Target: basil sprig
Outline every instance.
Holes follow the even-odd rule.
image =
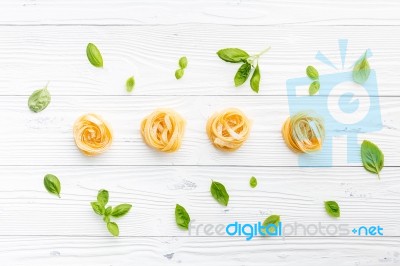
[[[337,202],[333,201],[325,201],[324,203],[326,212],[332,217],[338,218],[339,216],[340,218],[340,208]]]
[[[221,204],[225,206],[227,206],[229,201],[229,195],[226,190],[224,185],[218,182],[214,181],[213,180],[210,189],[212,196]]]
[[[361,146],[361,154],[362,162],[364,167],[367,171],[378,175],[379,180],[380,178],[380,172],[382,169],[384,165],[384,155],[377,145],[367,140],[364,140]]]
[[[49,193],[57,195],[60,199],[61,185],[59,179],[54,175],[50,174],[46,174],[44,178],[44,185],[46,189]]]
[[[36,113],[43,111],[49,104],[51,100],[51,96],[49,92],[46,85],[43,89],[41,89],[34,91],[31,95],[28,100],[28,106],[30,110]]]
[[[188,228],[190,221],[190,217],[185,208],[182,206],[178,204],[176,204],[175,213],[175,217],[176,223],[180,228],[188,230]]]
[[[270,48],[269,46],[268,48],[259,53],[255,55],[251,56],[245,51],[241,49],[237,48],[227,48],[219,50],[217,54],[221,59],[227,62],[234,63],[242,63],[234,77],[234,83],[236,87],[240,86],[246,82],[251,73],[251,70],[254,69],[253,74],[250,80],[250,85],[253,91],[257,93],[259,92],[259,88],[261,77],[258,61],[261,55],[267,52]]]
[[[130,210],[132,206],[131,204],[121,204],[114,207],[110,206],[106,207],[109,199],[109,192],[103,189],[98,192],[97,201],[91,203],[92,208],[95,213],[103,217],[103,221],[106,223],[108,231],[114,236],[119,236],[119,228],[116,222],[111,222],[110,218],[119,218],[127,214]]]

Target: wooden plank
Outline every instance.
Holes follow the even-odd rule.
[[[236,222],[244,224],[262,222],[271,214],[279,214],[288,237],[294,236],[289,227],[298,226],[298,236],[322,236],[328,233],[323,229],[314,235],[312,226],[341,226],[349,230],[363,226],[382,226],[384,236],[400,236],[400,226],[398,222],[400,218],[400,181],[397,176],[398,168],[385,168],[381,181],[361,168],[349,167],[327,169],[275,167],[271,168],[255,167],[218,167],[136,166],[132,167],[112,166],[13,166],[1,168],[2,187],[0,191],[0,223],[0,235],[9,237],[29,235],[92,236],[109,236],[102,218],[93,213],[89,203],[95,200],[98,190],[107,189],[110,193],[110,204],[114,206],[121,203],[132,203],[133,209],[127,216],[116,220],[120,227],[121,236],[210,236],[204,229],[205,225],[226,225]],[[230,196],[228,207],[221,206],[211,197],[210,190],[211,179],[221,182],[225,185]],[[192,219],[192,227],[190,232],[180,230],[175,224],[174,209],[177,203],[185,206]],[[62,184],[61,199],[46,192],[43,183],[43,176],[48,173],[56,174],[60,179]],[[341,205],[341,219],[333,219],[326,214],[322,203],[327,200],[335,200]],[[251,176],[258,177],[258,187],[251,189],[248,182]],[[349,232],[339,235],[339,230],[334,237],[343,236],[355,237],[353,233]],[[300,225],[311,228],[306,234]]]
[[[219,0],[193,1],[189,2],[180,0],[168,1],[139,1],[117,0],[112,1],[102,0],[88,0],[84,1],[74,0],[63,2],[44,0],[24,0],[20,1],[2,0],[0,7],[0,23],[16,25],[21,24],[37,25],[48,24],[94,24],[99,25],[108,24],[160,25],[182,23],[204,23],[246,25],[280,25],[284,24],[327,25],[399,25],[400,21],[398,15],[400,8],[398,1],[394,0],[387,0],[383,3],[373,0],[359,0],[351,1],[341,0],[325,2],[314,0],[305,2],[299,0],[289,1],[281,1],[277,0],[269,1],[255,0],[251,1]]]
[[[216,52],[220,49],[228,47],[240,47],[252,54],[257,53],[268,46],[272,46],[271,50],[260,59],[261,78],[260,95],[295,95],[287,92],[286,83],[289,79],[305,77],[305,70],[308,65],[314,65],[322,76],[341,73],[349,73],[345,80],[351,80],[351,70],[354,63],[367,49],[371,49],[370,65],[377,73],[377,91],[371,91],[370,95],[379,96],[400,96],[398,86],[400,78],[396,70],[400,57],[399,47],[400,41],[400,31],[394,26],[384,28],[377,26],[362,27],[324,26],[281,26],[283,27],[204,25],[173,25],[171,26],[121,26],[103,27],[83,26],[77,27],[69,26],[57,27],[51,26],[33,27],[27,26],[15,27],[1,26],[0,31],[1,39],[0,48],[1,73],[0,78],[0,95],[30,95],[35,89],[42,88],[50,81],[49,89],[53,95],[128,95],[124,86],[127,78],[134,75],[136,80],[136,87],[131,96],[144,95],[256,95],[250,88],[248,82],[240,88],[235,88],[232,81],[239,65],[224,62],[217,57]],[[86,57],[85,49],[88,42],[95,42],[104,56],[104,69],[98,69],[90,65]],[[188,58],[189,64],[183,78],[178,82],[175,78],[174,73],[178,66],[178,59],[185,54]],[[341,67],[341,58],[337,39],[348,39],[348,47],[344,70]],[[331,89],[336,78],[322,84],[320,95],[339,95],[339,91]],[[331,68],[314,58],[319,50],[326,55],[338,69]],[[311,81],[306,78],[304,86],[299,86],[296,95],[308,95],[308,85]],[[354,83],[345,85],[357,95],[369,95],[362,88],[358,90]]]
[[[40,113],[33,113],[27,108],[27,96],[1,97],[0,104],[3,111],[0,115],[0,123],[4,125],[0,142],[1,165],[233,165],[256,166],[298,166],[300,157],[287,148],[281,136],[281,128],[288,115],[287,97],[265,97],[255,96],[251,97],[205,96],[146,97],[102,96],[54,96],[52,102],[46,110]],[[364,139],[368,139],[378,144],[385,154],[385,166],[399,166],[400,152],[393,144],[397,142],[400,127],[398,114],[399,97],[385,97],[380,99],[383,128],[376,132],[368,132],[366,128],[354,129],[345,127],[339,129],[332,124],[327,125],[327,131],[333,134],[344,134],[334,138],[333,153],[320,153],[311,160],[306,159],[306,166],[345,166],[349,165],[360,166],[361,163],[347,163],[347,135],[354,131],[358,133],[358,144]],[[180,150],[172,154],[159,153],[145,145],[140,134],[140,123],[145,116],[160,107],[173,108],[185,118],[187,123],[184,139]],[[238,107],[252,120],[252,131],[249,139],[238,151],[231,153],[221,152],[212,146],[205,132],[206,121],[213,113],[228,107]],[[76,148],[72,134],[72,126],[77,118],[88,111],[100,114],[110,124],[114,131],[114,141],[111,149],[100,156],[94,157],[86,157]],[[361,116],[368,106],[363,105],[361,100],[359,112],[354,113],[354,117]],[[297,106],[301,109],[310,110],[308,103],[300,101]],[[359,154],[359,145],[349,149],[352,153]],[[372,127],[379,121],[371,121]]]
[[[132,264],[133,261],[139,261],[143,265],[177,264],[181,265],[214,264],[231,266],[236,265],[265,265],[266,261],[270,264],[279,266],[288,265],[299,265],[320,266],[321,262],[327,266],[341,265],[345,266],[360,265],[370,266],[385,265],[397,265],[399,261],[399,252],[400,238],[313,238],[259,239],[246,242],[239,238],[226,238],[215,241],[213,237],[173,238],[150,238],[146,237],[114,239],[110,237],[103,238],[77,237],[44,237],[2,237],[0,241],[1,253],[4,265],[26,264],[33,265],[94,265],[115,266]]]

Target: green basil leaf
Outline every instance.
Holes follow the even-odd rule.
[[[132,76],[128,78],[126,82],[126,91],[128,92],[132,92],[134,88],[135,84],[135,80],[133,76]]]
[[[110,217],[109,216],[105,216],[104,215],[103,220],[105,223],[109,223],[110,221]]]
[[[218,182],[214,181],[213,180],[210,189],[212,196],[221,204],[225,206],[227,206],[229,201],[229,196],[226,190],[224,185]]]
[[[118,225],[114,222],[108,222],[107,225],[108,230],[112,235],[116,237],[119,236],[119,230]]]
[[[363,165],[365,169],[369,172],[374,173],[378,175],[378,178],[380,178],[380,172],[382,169],[384,165],[384,155],[377,145],[369,141],[365,140],[364,140],[361,146],[361,156]]]
[[[317,70],[312,66],[308,66],[306,69],[306,73],[309,78],[313,80],[317,80],[319,78],[319,74]]]
[[[103,215],[105,211],[104,206],[103,206],[97,202],[91,202],[91,205],[94,212],[99,215]]]
[[[244,62],[248,57],[249,59],[249,54],[246,52],[238,48],[226,48],[218,51],[217,54],[221,59],[227,62],[236,63],[240,62]]]
[[[258,63],[253,74],[250,80],[250,85],[253,91],[257,93],[259,92],[260,77],[261,79]]]
[[[112,213],[111,211],[111,216],[117,218],[121,217],[128,213],[130,210],[132,206],[131,204],[120,204],[113,208]]]
[[[325,201],[324,203],[326,211],[331,217],[336,217],[334,218],[340,217],[340,208],[336,201]]]
[[[245,63],[241,65],[241,66],[238,70],[234,78],[234,82],[236,87],[240,86],[241,85],[248,79],[251,69],[251,64],[247,63]]]
[[[279,227],[280,217],[279,215],[271,215],[265,219],[262,225],[265,226],[269,226],[267,225],[273,224]],[[269,235],[277,233],[275,232],[273,227],[269,227],[271,228],[268,228],[268,234],[267,233],[266,229],[262,229],[261,231],[265,234],[267,234],[265,235],[271,234]]]
[[[188,61],[186,57],[184,56],[185,57],[181,57],[179,60],[179,65],[181,69],[185,69],[187,67],[188,63]]]
[[[89,43],[87,46],[86,51],[87,57],[89,61],[93,66],[98,67],[103,67],[103,59],[101,54],[98,48],[93,43]]]
[[[353,69],[353,80],[357,83],[361,84],[365,83],[368,79],[370,74],[370,67],[367,58],[367,52],[365,52],[362,58],[357,61]]]
[[[46,189],[48,192],[56,195],[59,197],[60,197],[61,185],[59,180],[56,176],[51,174],[47,174],[44,178],[44,185]]]
[[[317,79],[316,81],[314,81],[310,84],[309,89],[309,95],[314,95],[319,91],[320,87],[320,83]]]
[[[257,185],[257,180],[253,175],[250,179],[249,183],[250,183],[251,188],[255,188]]]
[[[43,111],[49,104],[51,100],[51,96],[46,86],[45,88],[34,91],[31,95],[28,100],[28,106],[30,110],[37,113]]]
[[[104,207],[105,207],[105,206],[108,202],[109,198],[109,194],[107,190],[102,189],[102,190],[99,191],[97,197],[97,202]]]
[[[105,216],[109,216],[112,212],[113,210],[112,206],[110,206],[106,208],[104,214]]]
[[[187,230],[190,222],[190,217],[184,207],[178,204],[176,204],[175,213],[176,224],[180,227]]]
[[[178,78],[178,80],[182,78],[184,74],[184,69],[177,69],[175,72],[175,76],[177,80]]]

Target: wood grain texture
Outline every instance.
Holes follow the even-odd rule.
[[[398,66],[400,59],[400,2],[396,0],[279,1],[247,0],[164,1],[96,0],[77,1],[31,0],[1,0],[0,6],[0,266],[89,265],[194,265],[358,266],[400,265],[400,180],[398,176],[400,158],[399,141],[400,131],[399,106],[400,102]],[[367,48],[371,50],[370,65],[376,71],[378,92],[372,92],[372,99],[379,99],[383,129],[372,133],[357,129],[359,144],[365,138],[377,143],[386,155],[381,181],[361,167],[360,163],[348,164],[346,160],[346,135],[353,130],[348,128],[339,129],[344,135],[334,139],[333,167],[298,167],[298,156],[290,152],[281,139],[280,128],[289,113],[287,85],[287,79],[305,77],[305,67],[313,64],[322,75],[347,72]],[[346,224],[350,227],[381,225],[384,229],[384,237],[328,236],[321,235],[278,238],[256,238],[247,242],[244,237],[208,236],[201,229],[196,237],[177,229],[172,211],[177,202],[184,205],[191,215],[194,227],[203,224],[254,223],[271,214],[280,214],[284,224]],[[158,107],[170,107],[181,113],[188,121],[184,144],[179,152],[167,155],[152,151],[141,141],[138,125],[144,116]],[[237,153],[227,154],[216,151],[208,141],[204,128],[207,119],[214,111],[233,106],[242,109],[253,121],[253,129],[249,140]],[[75,147],[72,136],[72,124],[78,116],[87,112],[98,112],[113,126],[116,141],[106,154],[94,158],[85,157]],[[232,80],[238,66],[223,62],[214,53],[223,47],[240,47],[255,54],[269,45],[273,47],[260,61],[262,79],[259,95],[255,95],[247,85],[235,89]],[[110,204],[133,203],[132,211],[119,221],[121,238],[110,237],[100,217],[93,213],[89,205],[101,187],[110,190]],[[43,113],[35,114],[28,110],[27,99],[33,91],[48,83],[53,100]],[[225,183],[231,197],[228,207],[220,206],[211,196],[209,190],[211,179]],[[102,51],[105,69],[95,69],[86,60],[85,49],[88,42],[94,42]],[[61,200],[47,193],[43,186],[43,176],[48,173],[56,174],[62,182]],[[342,218],[333,220],[326,214],[321,203],[326,200],[337,200],[341,206]],[[178,81],[173,77],[180,56],[188,56],[189,65],[183,78]],[[342,70],[338,39],[349,39],[346,62]],[[359,89],[351,102],[360,101],[361,111],[366,109],[367,94]],[[125,92],[124,83],[133,74],[136,80],[136,88],[131,95]],[[318,51],[326,55],[338,69],[325,65],[315,58]],[[338,102],[341,91],[321,90],[320,94]],[[252,175],[258,178],[259,186],[252,190],[247,182]],[[308,95],[307,86],[298,86],[295,95]],[[300,100],[297,105],[309,109],[310,105]],[[353,84],[346,84],[348,90],[358,89]],[[371,127],[379,122],[371,119]]]
[[[27,97],[23,96],[1,97],[0,102],[1,110],[0,123],[4,125],[2,132],[5,137],[0,139],[0,156],[8,159],[0,161],[0,165],[233,165],[256,166],[299,166],[299,156],[287,148],[281,136],[281,127],[288,116],[287,97],[262,97],[194,96],[166,97],[88,96],[53,96],[52,102],[46,110],[40,113],[32,113],[27,106]],[[187,122],[184,139],[180,150],[171,154],[162,153],[149,148],[143,141],[140,134],[140,123],[145,116],[160,107],[173,108],[185,118]],[[233,153],[221,152],[213,147],[205,132],[206,121],[213,113],[228,107],[238,107],[252,120],[252,128],[250,137],[240,149]],[[114,133],[114,140],[110,150],[97,157],[87,157],[76,148],[72,134],[72,125],[81,114],[93,112],[102,116],[112,126]],[[359,144],[364,139],[368,139],[380,146],[386,156],[385,166],[399,166],[400,152],[394,145],[398,140],[400,125],[398,114],[399,97],[383,97],[380,102],[382,115],[383,127],[380,131],[368,133],[358,130]],[[346,135],[350,130],[343,126],[343,137],[334,138],[332,166],[362,165],[347,163],[347,142]],[[308,160],[307,166],[330,166],[329,154],[319,154],[314,157],[314,161]],[[303,106],[306,111],[311,107],[299,101],[298,106]],[[359,145],[349,150],[359,154]],[[326,124],[327,130],[331,130],[332,125]],[[367,107],[361,105],[360,110]],[[377,122],[371,120],[371,125]]]
[[[76,238],[56,236],[57,237],[40,236],[42,237],[2,237],[0,241],[1,252],[4,266],[15,265],[61,265],[81,265],[112,266],[130,265],[134,262],[140,262],[142,266],[163,265],[191,265],[202,264],[228,266],[240,266],[245,265],[254,266],[270,264],[279,266],[294,265],[306,265],[310,266],[331,265],[352,266],[357,265],[370,266],[399,264],[399,248],[400,242],[397,238],[315,238],[258,239],[247,242],[239,238],[225,238],[216,240],[211,237],[171,237],[165,238],[143,237],[113,239],[102,237],[82,237]]]
[[[300,0],[286,1],[274,0],[270,1],[256,0],[223,0],[187,1],[183,0],[163,1],[158,0],[142,1],[116,0],[112,1],[102,0],[90,0],[82,1],[76,0],[64,1],[42,0],[2,0],[0,6],[0,23],[15,25],[27,24],[31,25],[54,24],[60,25],[67,24],[73,24],[77,25],[84,24],[107,25],[123,24],[136,25],[159,25],[183,23],[251,25],[280,25],[284,24],[327,25],[400,25],[400,20],[398,14],[400,10],[399,2],[395,0],[386,0],[382,2],[371,0],[362,0],[348,1],[344,0],[324,1],[313,0],[305,2]]]
[[[384,236],[400,236],[400,181],[397,174],[398,168],[385,168],[381,181],[361,168],[349,167],[328,169],[296,168],[232,167],[225,167],[129,166],[25,166],[23,167],[2,167],[0,171],[3,185],[0,191],[0,236],[46,236],[59,235],[72,237],[87,236],[100,236],[104,237],[109,235],[101,218],[93,213],[89,203],[95,200],[98,190],[107,189],[110,193],[110,204],[114,206],[121,203],[130,203],[134,206],[127,216],[116,220],[120,226],[121,236],[208,236],[203,227],[207,224],[216,225],[221,224],[227,225],[236,221],[243,224],[262,222],[271,214],[281,215],[282,224],[294,226],[296,222],[305,226],[320,223],[324,226],[341,224],[350,231],[356,227],[380,225],[383,229]],[[229,207],[220,206],[212,197],[210,193],[211,179],[223,183],[230,195]],[[184,206],[192,218],[192,228],[190,232],[180,230],[175,224],[174,209],[177,203]],[[43,176],[50,172],[60,178],[62,184],[61,199],[48,193],[43,186]],[[326,214],[322,203],[327,200],[335,200],[341,205],[341,219],[333,219]],[[325,231],[307,234],[299,227],[297,236],[324,236]],[[250,176],[257,176],[258,186],[253,190],[249,185]],[[354,237],[351,231],[342,235]],[[287,228],[287,237],[294,236]]]
[[[257,95],[249,88],[249,82],[238,88],[234,87],[233,78],[239,66],[235,64],[226,63],[217,57],[216,52],[220,49],[228,47],[240,47],[252,54],[256,53],[271,45],[271,50],[260,59],[261,78],[260,95],[288,95],[286,84],[288,79],[305,77],[305,70],[308,65],[314,65],[322,76],[351,71],[354,63],[369,48],[374,56],[369,58],[371,68],[376,71],[378,92],[371,92],[372,96],[400,96],[398,86],[400,79],[397,69],[400,58],[400,32],[396,26],[385,27],[383,31],[381,26],[358,27],[330,26],[282,26],[264,27],[260,26],[190,25],[173,25],[169,26],[116,26],[104,27],[82,26],[50,26],[32,27],[28,26],[14,27],[0,26],[0,56],[2,67],[0,78],[0,95],[30,95],[33,90],[44,87],[48,81],[52,95],[115,95],[126,96],[125,82],[128,77],[135,76],[136,82],[135,89],[131,96],[142,95]],[[94,68],[87,60],[85,50],[88,42],[94,42],[102,52],[104,60],[104,69]],[[187,56],[189,63],[183,78],[177,81],[173,75],[178,66],[178,60],[183,54]],[[341,67],[341,60],[338,43],[338,39],[348,39],[348,49],[343,70]],[[315,58],[318,51],[326,55],[338,69],[323,64]],[[308,85],[298,87],[296,95],[308,95]],[[339,95],[334,90],[321,91],[321,94]],[[349,88],[356,86],[350,83]],[[351,80],[351,74],[347,77]]]

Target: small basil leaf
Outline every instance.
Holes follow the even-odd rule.
[[[240,62],[244,62],[248,57],[249,59],[249,54],[246,52],[238,48],[226,48],[218,51],[217,54],[221,59],[227,62],[236,63]]]
[[[338,203],[334,201],[325,201],[324,203],[326,212],[332,217],[336,217],[334,218],[340,217],[340,209]]]
[[[184,207],[178,204],[176,204],[175,213],[176,224],[180,227],[187,230],[190,222],[190,217]]]
[[[181,69],[185,69],[187,67],[188,63],[188,61],[186,57],[184,56],[185,57],[181,57],[179,60],[179,65]]]
[[[30,110],[36,113],[39,112],[43,111],[49,104],[51,100],[51,96],[46,86],[45,88],[34,91],[31,95],[28,100],[28,106]]]
[[[108,222],[107,225],[108,230],[112,235],[116,237],[119,236],[119,230],[118,225],[114,222]]]
[[[377,145],[369,141],[365,140],[364,140],[361,146],[361,156],[363,165],[365,169],[369,172],[374,173],[378,175],[378,178],[380,178],[380,172],[382,169],[384,165],[384,155]]]
[[[278,215],[271,215],[265,219],[262,225],[265,226],[267,226],[273,224],[276,226],[279,226],[280,218],[280,216]],[[266,229],[263,229],[261,230],[264,235],[268,235],[276,234],[275,229],[274,227],[270,227],[269,229],[268,227],[268,234]]]
[[[221,204],[225,206],[227,206],[229,201],[229,195],[226,190],[224,185],[218,182],[214,181],[213,180],[210,189],[212,196]]]
[[[243,84],[248,78],[250,73],[251,67],[252,66],[248,63],[245,63],[241,65],[241,66],[238,70],[234,78],[234,82],[236,87],[237,87]]]
[[[44,185],[46,189],[48,192],[56,195],[59,197],[60,197],[61,185],[59,180],[56,176],[51,174],[47,174],[44,178]]]
[[[178,78],[178,80],[182,78],[184,74],[184,69],[177,69],[175,72],[175,76],[177,80]]]
[[[127,204],[120,204],[113,208],[112,213],[111,211],[111,216],[117,218],[121,217],[128,213],[130,210],[132,206],[133,205]]]
[[[314,95],[319,91],[320,87],[320,83],[317,79],[316,81],[314,81],[310,84],[309,89],[309,95]]]
[[[86,51],[87,57],[89,61],[93,66],[98,67],[103,67],[103,59],[101,54],[98,48],[93,43],[89,43],[87,46]]]
[[[108,202],[109,198],[109,194],[107,190],[102,189],[102,190],[99,191],[97,197],[97,202],[104,207],[105,207],[105,206]]]
[[[99,215],[103,215],[105,211],[104,206],[103,206],[97,202],[91,202],[91,205],[94,212]]]
[[[309,78],[313,80],[317,80],[319,78],[319,74],[317,70],[312,66],[308,66],[306,69],[306,73]]]
[[[126,82],[126,91],[128,92],[132,92],[134,88],[135,84],[135,80],[133,76],[132,76],[128,78]]]
[[[257,93],[259,92],[260,77],[260,73],[258,63],[253,74],[250,80],[250,85],[253,91]]]
[[[253,175],[250,179],[249,183],[250,183],[251,188],[255,188],[257,185],[257,180]]]
[[[365,83],[368,79],[370,74],[370,67],[367,58],[367,52],[365,52],[362,58],[358,60],[353,69],[353,80],[357,83],[361,84]]]

